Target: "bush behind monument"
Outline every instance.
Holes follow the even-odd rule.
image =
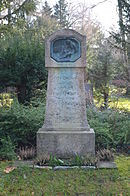
[[[31,104],[27,106],[26,106],[19,104],[17,100],[15,100],[11,107],[5,108],[6,107],[0,108],[0,139],[10,138],[10,142],[17,148],[21,146],[25,147],[34,146],[36,145],[36,133],[38,129],[42,126],[44,120],[45,108],[45,104],[40,102],[37,105],[37,107]],[[90,126],[95,130],[96,136],[96,150],[102,149],[105,148],[122,148],[126,145],[130,144],[130,132],[129,134],[130,127],[129,114],[127,113],[120,113],[119,111],[115,110],[108,110],[100,111],[96,108],[94,107],[91,107],[87,108],[87,115]],[[0,146],[2,149],[2,142],[0,142]]]

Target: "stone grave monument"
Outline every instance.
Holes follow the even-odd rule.
[[[55,155],[62,158],[71,157],[77,155],[82,156],[91,155],[95,155],[95,134],[93,130],[89,126],[87,121],[86,112],[85,94],[84,77],[84,73],[86,65],[86,37],[73,30],[63,29],[65,30],[60,30],[54,33],[46,40],[45,49],[45,65],[48,69],[48,79],[47,94],[46,109],[45,118],[43,126],[37,133],[37,155],[45,155],[43,154]]]

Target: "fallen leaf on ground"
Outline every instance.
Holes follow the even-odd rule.
[[[6,173],[9,173],[13,171],[13,170],[17,168],[15,167],[8,167],[4,169],[5,174]]]

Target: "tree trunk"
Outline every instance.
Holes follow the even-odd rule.
[[[118,0],[118,4],[119,18],[119,23],[121,38],[121,43],[123,51],[122,53],[123,63],[125,75],[125,79],[129,84],[130,82],[130,73],[129,68],[130,70],[129,65],[129,55],[128,55],[129,53],[126,40],[126,36],[123,20],[123,9],[122,0]],[[125,88],[127,88],[127,92],[129,91],[129,89],[128,91],[129,87],[129,86]],[[128,38],[127,42],[129,40],[129,36]]]
[[[129,96],[130,96],[130,86],[128,86],[126,90],[126,95]]]
[[[104,96],[103,94],[104,98],[104,109],[107,109],[108,107],[108,97],[109,97],[108,93],[104,92]]]
[[[25,102],[26,94],[26,86],[24,85],[20,85],[16,87],[18,88],[17,89],[18,99],[19,103],[24,103]]]
[[[8,24],[12,23],[11,22],[11,7],[9,3],[8,10]]]

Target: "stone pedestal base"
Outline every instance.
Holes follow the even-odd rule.
[[[46,155],[51,155],[56,156],[62,158],[68,158],[77,155],[82,156],[95,155],[95,134],[92,128],[88,131],[62,131],[47,131],[43,128],[41,128],[37,133],[37,156]]]

